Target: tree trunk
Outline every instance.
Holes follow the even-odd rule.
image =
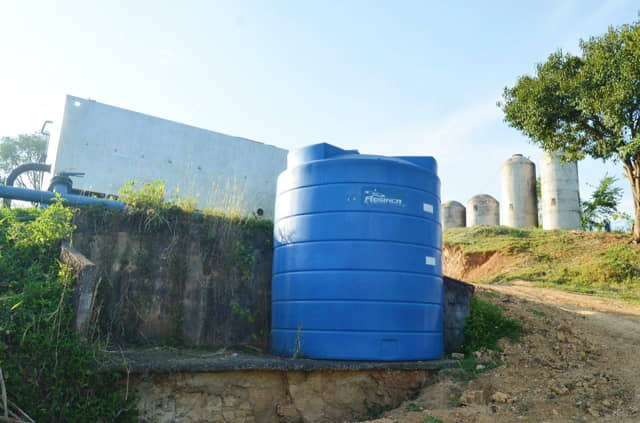
[[[633,191],[634,216],[633,231],[633,241],[636,243],[640,243],[640,194],[637,189],[634,188]]]
[[[631,184],[633,200],[634,210],[633,237],[633,242],[640,243],[640,171],[639,163],[635,162],[630,166],[626,165],[624,166],[627,178]]]

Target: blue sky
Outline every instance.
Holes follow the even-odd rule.
[[[633,0],[506,1],[226,1],[22,1],[0,0],[0,136],[38,130],[45,119],[58,120],[66,93],[290,149],[322,141],[372,154],[435,156],[440,166],[443,200],[453,199],[464,202],[477,193],[488,193],[500,200],[499,167],[513,153],[524,153],[537,163],[541,152],[502,120],[502,113],[495,105],[505,85],[512,85],[520,74],[532,73],[536,65],[558,48],[577,53],[579,39],[603,33],[610,26],[637,21],[640,4]],[[632,211],[630,193],[620,167],[587,160],[579,163],[582,198],[586,198],[605,172],[621,177],[619,184],[625,188],[624,209]]]

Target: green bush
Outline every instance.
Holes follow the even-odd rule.
[[[497,342],[501,338],[506,337],[514,341],[518,339],[522,332],[522,328],[521,324],[518,320],[510,318],[504,315],[499,307],[489,302],[473,297],[470,306],[470,314],[465,324],[464,334],[465,342],[463,348],[463,352],[468,353],[479,350],[483,347],[489,349],[498,349]]]
[[[58,202],[45,209],[12,210],[0,209],[0,365],[4,374],[8,397],[38,422],[128,422],[136,420],[136,411],[132,407],[132,397],[126,394],[123,371],[100,371],[95,357],[98,353],[97,344],[81,342],[71,326],[74,315],[70,300],[73,287],[71,271],[57,260],[61,240],[69,237],[73,230],[71,222],[74,211]]]
[[[163,181],[157,180],[150,184],[144,184],[136,186],[135,181],[126,182],[124,187],[120,189],[120,195],[119,199],[124,202],[135,208],[143,209],[152,208],[161,208],[164,206],[166,190]]]

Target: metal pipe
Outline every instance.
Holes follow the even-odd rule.
[[[53,121],[49,120],[45,120],[47,121],[44,121],[43,125],[42,125],[40,133],[45,136],[50,136],[50,133],[47,131],[45,131],[46,126],[53,123]]]
[[[18,200],[45,203],[53,203],[56,198],[56,193],[48,191],[43,191],[21,188],[14,187],[0,184],[0,197]],[[90,205],[103,205],[109,208],[123,210],[127,204],[121,201],[98,198],[66,193],[59,193],[64,200],[65,205],[79,206]]]
[[[5,184],[8,186],[12,186],[17,178],[23,173],[30,171],[34,171],[49,172],[51,168],[51,164],[39,163],[27,163],[19,166],[12,170],[10,174],[7,177]],[[11,206],[11,199],[5,199],[3,204],[7,207]]]

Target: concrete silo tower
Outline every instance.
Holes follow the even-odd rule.
[[[498,201],[490,195],[483,194],[472,197],[467,203],[467,227],[470,227],[479,225],[498,226],[500,221],[500,213]]]
[[[466,210],[465,206],[460,203],[456,201],[447,201],[442,203],[441,207],[442,225],[442,229],[445,230],[450,228],[465,227],[466,223]]]
[[[501,168],[501,210],[502,224],[506,226],[517,228],[538,227],[538,217],[536,187],[536,181],[535,164],[531,161],[520,154],[515,154],[504,163]]]
[[[545,230],[561,229],[565,230],[582,229],[579,189],[578,169],[576,162],[562,163],[557,153],[544,152],[540,160],[541,180],[542,224]]]

